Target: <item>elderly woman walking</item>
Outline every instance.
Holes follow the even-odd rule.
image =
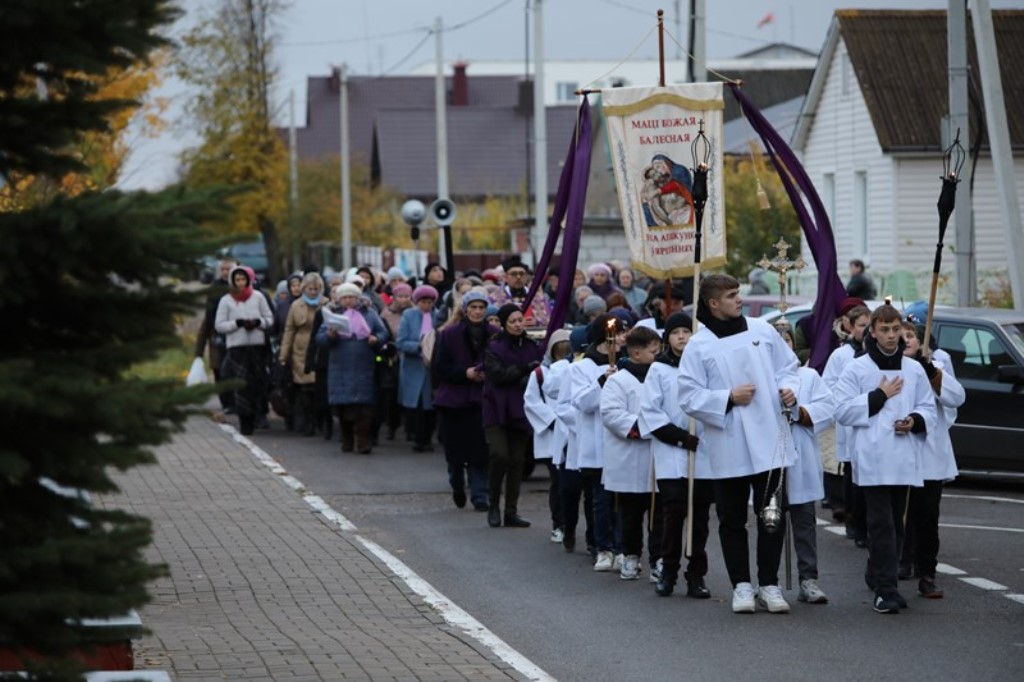
[[[490,331],[485,321],[488,299],[482,292],[469,291],[461,299],[462,315],[455,321],[451,322],[439,333],[432,369],[438,382],[432,399],[439,416],[439,435],[444,447],[453,500],[457,507],[462,508],[466,503],[466,479],[468,474],[471,502],[477,511],[488,511],[488,454],[481,415],[481,403],[484,378],[484,353]]]
[[[316,416],[313,396],[316,379],[315,372],[307,371],[305,361],[314,330],[314,321],[321,306],[327,302],[323,295],[323,281],[318,273],[308,273],[301,280],[300,297],[291,303],[285,323],[279,356],[279,361],[282,366],[291,365],[291,373],[294,392],[291,411],[295,412],[299,418],[293,422],[296,430],[302,430],[307,437],[315,434]]]
[[[253,287],[254,273],[250,268],[239,266],[232,269],[229,276],[232,289],[219,300],[215,320],[215,330],[226,337],[227,354],[223,369],[223,376],[227,379],[241,379],[246,383],[235,391],[235,412],[239,417],[241,434],[246,435],[253,434],[256,418],[262,414],[261,407],[265,399],[267,382],[266,361],[266,348],[267,336],[273,325],[273,315],[266,298]]]
[[[486,376],[483,389],[483,424],[490,453],[488,522],[491,527],[505,526],[510,527],[528,527],[531,523],[519,515],[517,507],[525,455],[533,434],[524,409],[524,392],[531,372],[538,367],[542,358],[542,348],[525,334],[524,317],[517,304],[508,303],[501,307],[498,314],[502,330],[492,338],[486,348],[484,366]],[[501,493],[503,481],[505,485],[505,504],[503,518],[501,512]]]
[[[399,402],[406,411],[407,427],[411,429],[414,439],[413,451],[426,452],[433,450],[431,442],[434,425],[434,416],[431,385],[427,362],[424,361],[424,339],[433,338],[433,314],[438,292],[432,285],[421,285],[414,290],[412,296],[413,306],[402,313],[396,343],[400,356]]]
[[[341,425],[341,452],[350,452],[354,449],[361,454],[368,454],[372,451],[371,432],[375,399],[375,349],[378,343],[388,340],[388,333],[377,314],[370,306],[360,305],[361,290],[353,284],[345,283],[336,288],[337,304],[331,312],[323,315],[324,321],[316,336],[317,345],[331,349],[328,364],[328,391],[330,404],[338,408]]]

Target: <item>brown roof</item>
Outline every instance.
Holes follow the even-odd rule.
[[[881,146],[886,151],[938,150],[941,146],[941,120],[948,112],[947,31],[946,11],[841,10],[836,12],[836,18]],[[1024,144],[1024,83],[1019,76],[1024,70],[1024,10],[993,11],[993,20],[1011,142],[1016,147]],[[978,131],[977,110],[981,105],[981,83],[971,21],[968,13],[968,51],[971,74],[972,101],[977,96],[978,107],[970,108],[970,126],[972,131]]]

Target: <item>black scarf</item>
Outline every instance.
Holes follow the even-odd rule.
[[[598,348],[601,344],[591,344],[584,353],[584,357],[591,359],[596,365],[608,365],[608,353],[603,351],[599,351]]]
[[[742,315],[738,317],[725,320],[721,320],[713,316],[701,298],[698,302],[697,318],[702,323],[713,333],[719,338],[725,338],[746,331],[748,327],[746,318]]]
[[[640,383],[644,382],[650,368],[650,364],[639,364],[629,360],[619,363],[622,370],[628,372],[634,376]]]
[[[467,321],[466,326],[465,333],[471,353],[475,357],[479,357],[487,340],[487,326],[484,322],[476,323],[475,324]]]
[[[676,355],[670,348],[666,347],[666,349],[655,358],[656,362],[662,363],[678,369],[681,359],[681,355]]]
[[[867,353],[875,364],[882,370],[900,370],[902,366],[903,352],[907,344],[901,335],[899,339],[896,351],[891,355],[887,355],[878,347],[877,340],[869,334],[865,334],[864,343]]]

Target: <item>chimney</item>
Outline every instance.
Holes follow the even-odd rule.
[[[336,94],[340,93],[340,87],[341,71],[340,67],[333,66],[331,70],[331,74],[329,78],[329,82],[328,86],[331,93]]]
[[[454,71],[451,101],[452,106],[469,106],[468,78],[466,72],[468,66],[468,62],[459,61],[454,64]]]

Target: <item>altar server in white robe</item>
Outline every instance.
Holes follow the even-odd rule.
[[[921,352],[924,334],[924,325],[903,322],[902,333],[906,344],[905,355],[919,362],[928,377],[936,401],[937,421],[936,427],[927,433],[922,466],[923,488],[911,488],[905,537],[901,559],[900,578],[917,576],[918,580],[918,591],[924,598],[939,599],[945,595],[935,581],[939,540],[939,518],[943,484],[956,478],[958,472],[949,431],[957,416],[957,410],[965,401],[966,395],[963,386],[956,380],[950,355],[938,347],[933,349],[931,361],[924,357]]]
[[[698,320],[704,325],[691,339],[681,361],[679,377],[679,400],[684,411],[703,423],[697,455],[708,458],[711,478],[715,479],[715,497],[723,555],[733,588],[732,608],[735,613],[754,613],[757,605],[773,613],[787,613],[790,608],[777,584],[785,527],[779,532],[769,533],[761,520],[761,511],[780,484],[782,469],[793,464],[797,457],[782,408],[796,409],[796,392],[799,386],[797,357],[768,322],[743,316],[738,280],[728,275],[711,275],[702,280],[698,302]],[[748,501],[752,495],[757,523],[757,568],[759,586],[756,594],[751,584],[747,535]]]
[[[620,579],[635,580],[640,576],[640,557],[643,547],[644,516],[650,511],[651,494],[654,486],[652,454],[648,437],[641,436],[638,422],[644,382],[651,366],[661,347],[660,337],[656,331],[646,327],[636,327],[626,335],[625,342],[628,359],[620,364],[620,369],[605,380],[600,399],[600,416],[604,427],[603,468],[602,483],[607,492],[615,494],[622,531],[623,558],[620,568]],[[648,542],[650,564],[656,563],[660,542]]]
[[[868,586],[876,592],[872,607],[877,613],[895,614],[907,604],[897,588],[899,554],[902,542],[910,486],[919,487],[923,484],[922,461],[927,433],[935,429],[937,417],[932,389],[920,363],[903,356],[905,342],[901,334],[902,319],[898,310],[884,304],[872,313],[869,334],[864,340],[867,353],[849,364],[840,378],[835,391],[837,423],[851,427],[849,445],[855,483],[863,490],[866,508],[869,556],[865,576]]]
[[[552,523],[551,542],[560,543],[564,540],[564,527],[559,486],[559,467],[562,462],[567,438],[566,430],[554,411],[562,378],[569,365],[567,358],[569,353],[569,330],[560,329],[553,332],[549,338],[543,364],[531,372],[524,394],[524,412],[533,430],[534,460],[546,462],[551,483],[549,487],[549,507]]]
[[[714,492],[709,463],[698,448],[699,439],[687,430],[689,425],[678,399],[679,365],[685,348],[691,337],[692,319],[686,312],[677,312],[667,317],[663,331],[664,349],[652,365],[644,382],[639,423],[641,436],[650,436],[658,493],[655,526],[660,526],[661,574],[655,586],[655,594],[667,597],[673,593],[681,566],[684,530],[688,501],[688,452],[696,449],[698,456],[695,462],[693,540],[684,577],[687,585],[686,595],[691,598],[708,599],[711,595],[705,583],[708,566],[706,545],[709,534],[709,518]]]
[[[822,604],[829,602],[827,596],[818,585],[818,569],[816,545],[816,523],[815,503],[824,498],[823,469],[818,435],[834,423],[835,403],[832,393],[817,372],[807,367],[799,367],[800,386],[797,393],[798,411],[792,414],[792,435],[799,459],[785,473],[789,520],[792,525],[793,542],[797,557],[799,584],[798,600],[809,603]],[[794,344],[792,328],[787,322],[774,325],[790,347]]]
[[[612,497],[601,484],[604,455],[604,428],[600,417],[601,377],[609,377],[616,372],[615,362],[609,363],[609,359],[616,360],[622,340],[622,325],[614,315],[601,314],[588,325],[588,347],[583,357],[572,364],[567,377],[571,406],[576,410],[577,464],[582,475],[584,494],[590,493],[593,500],[593,540],[596,553],[594,570],[604,572],[613,570],[614,559],[620,548],[616,546],[612,515]]]

